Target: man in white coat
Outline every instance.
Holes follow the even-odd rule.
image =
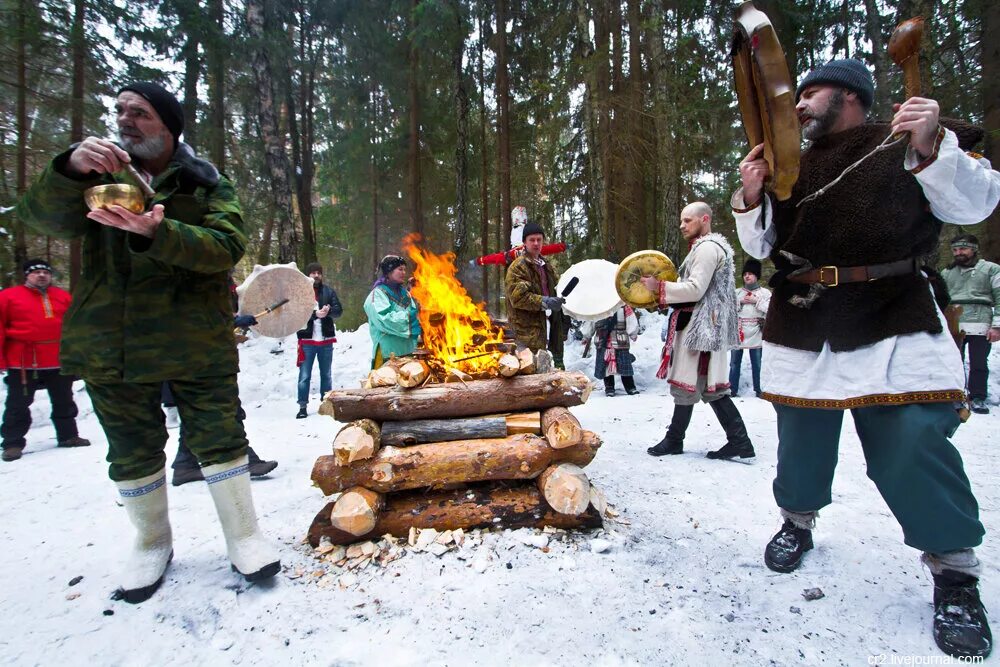
[[[762,270],[761,262],[755,258],[745,261],[743,269],[743,287],[736,290],[738,309],[739,346],[732,350],[730,364],[730,380],[732,396],[738,396],[739,389],[743,352],[747,351],[751,364],[753,390],[757,397],[761,397],[760,374],[761,364],[762,330],[771,295],[770,290],[761,286],[760,281]]]
[[[643,284],[658,295],[661,306],[673,305],[666,343],[664,365],[674,403],[674,413],[665,437],[646,451],[652,456],[675,455],[683,452],[683,439],[696,403],[702,400],[711,406],[727,436],[727,444],[706,456],[713,459],[752,458],[755,452],[740,413],[730,397],[728,350],[738,345],[738,321],[735,294],[733,250],[723,235],[711,233],[712,210],[705,202],[695,202],[686,206],[681,213],[680,231],[690,245],[690,252],[680,267],[678,282],[659,281],[654,277],[642,278]]]

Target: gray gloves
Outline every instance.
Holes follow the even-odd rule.
[[[542,306],[544,310],[559,311],[566,300],[563,297],[543,296],[542,299]]]

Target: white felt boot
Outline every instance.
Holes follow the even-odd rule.
[[[137,532],[132,551],[121,577],[121,587],[114,596],[133,604],[144,601],[153,595],[163,581],[163,575],[173,555],[171,526],[168,517],[168,505],[165,470],[161,470],[155,474],[135,480],[116,482],[121,500]]]
[[[205,466],[202,470],[216,507],[226,540],[228,554],[234,569],[244,576],[248,581],[257,581],[273,577],[280,569],[280,560],[276,549],[262,534],[259,529],[252,498],[247,455],[236,460],[221,464]]]

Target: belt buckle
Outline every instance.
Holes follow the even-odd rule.
[[[834,266],[823,266],[818,268],[819,274],[818,282],[825,287],[835,287],[839,285],[839,274],[838,267]],[[832,270],[833,276],[832,283],[824,278],[824,271],[828,270]]]

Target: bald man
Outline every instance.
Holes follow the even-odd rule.
[[[653,456],[674,455],[683,453],[683,439],[696,403],[702,400],[711,406],[727,436],[727,443],[720,449],[708,452],[707,457],[713,459],[753,458],[755,452],[740,414],[730,396],[728,352],[739,345],[737,304],[735,299],[734,252],[724,236],[711,232],[712,210],[705,202],[694,202],[685,207],[681,214],[680,231],[690,245],[690,251],[680,268],[678,282],[660,281],[653,277],[642,278],[643,285],[658,294],[661,306],[673,305],[674,309],[670,319],[663,362],[657,376],[668,380],[675,407],[671,423],[663,439],[646,451]]]

